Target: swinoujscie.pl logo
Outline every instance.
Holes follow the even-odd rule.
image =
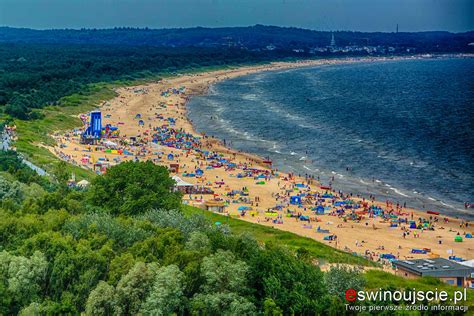
[[[453,297],[450,297],[449,293],[443,290],[439,291],[436,287],[435,290],[430,290],[426,291],[413,289],[411,290],[386,290],[380,289],[377,291],[358,291],[351,289],[346,290],[345,297],[348,302],[353,302],[357,301],[362,302],[366,301],[379,302],[383,302],[404,303],[404,305],[371,305],[367,306],[363,305],[354,305],[346,304],[346,309],[356,311],[408,310],[429,311],[461,311],[466,312],[469,306],[456,305],[467,300],[467,289],[453,291]],[[455,305],[444,304],[430,305],[416,305],[417,302],[437,302],[442,303],[449,302]]]

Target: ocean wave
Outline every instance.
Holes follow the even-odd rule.
[[[409,197],[409,195],[405,194],[399,190],[393,187],[389,188],[396,193],[400,195],[405,197]]]
[[[251,101],[255,101],[259,99],[258,95],[254,94],[244,94],[243,96],[242,94],[242,99]]]

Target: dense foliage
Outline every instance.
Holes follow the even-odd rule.
[[[8,172],[13,175],[15,179],[19,181],[27,184],[34,183],[41,185],[45,188],[49,188],[52,184],[45,178],[40,176],[21,161],[23,160],[18,156],[16,152],[12,151],[0,151],[0,171],[4,171]]]
[[[61,98],[76,93],[87,94],[91,83],[115,81],[149,77],[161,73],[168,73],[193,68],[236,64],[243,63],[267,61],[296,54],[291,52],[253,52],[232,48],[221,48],[217,49],[192,47],[176,49],[172,48],[101,45],[51,45],[29,44],[0,44],[0,108],[13,117],[23,119],[36,118],[38,114],[30,110],[41,108],[47,105],[61,105]]]
[[[233,235],[225,225],[214,225],[202,216],[185,217],[176,202],[181,198],[170,190],[172,183],[165,169],[150,163],[130,163],[111,167],[107,175],[93,180],[88,191],[79,191],[59,186],[55,192],[42,191],[34,197],[25,196],[17,200],[18,207],[11,208],[7,206],[0,208],[0,314],[77,314],[83,312],[89,315],[127,315],[140,313],[146,315],[192,314],[209,315],[253,315],[265,312],[269,315],[296,314],[310,314],[327,309],[328,294],[322,272],[310,263],[302,260],[287,250],[270,244],[264,247],[248,236]],[[142,179],[142,186],[137,189],[138,179]],[[128,198],[136,202],[132,207]],[[142,203],[141,197],[150,202]],[[104,196],[112,198],[102,200]]]
[[[64,30],[42,30],[7,28],[0,28],[0,42],[46,43],[91,44],[146,45],[155,46],[184,47],[194,46],[199,47],[219,47],[232,45],[254,49],[264,48],[268,45],[289,49],[295,48],[324,47],[329,45],[332,33],[327,31],[317,31],[299,28],[257,25],[246,27],[205,28],[201,27],[190,28],[146,29],[129,28]],[[393,46],[403,50],[408,47],[414,48],[419,52],[460,52],[472,50],[467,44],[473,42],[474,32],[457,33],[443,32],[395,32],[396,24],[392,32],[363,32],[341,31],[334,32],[338,45],[378,45]]]
[[[94,190],[90,190],[90,199],[92,204],[108,210],[115,214],[136,215],[150,209],[175,209],[179,207],[181,200],[181,194],[178,192],[171,192],[173,188],[174,182],[169,176],[167,168],[162,166],[157,166],[151,162],[142,163],[126,162],[110,169],[103,177],[98,177],[93,180],[93,184]]]

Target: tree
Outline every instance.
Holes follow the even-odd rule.
[[[18,306],[24,306],[37,298],[41,288],[41,284],[46,274],[46,271],[48,264],[45,257],[41,252],[37,251],[29,258],[21,256],[16,256],[12,255],[6,251],[2,251],[0,254],[0,283],[5,286],[7,295],[11,296]]]
[[[122,277],[117,286],[115,292],[115,313],[119,315],[135,315],[140,311],[142,304],[147,296],[152,285],[157,269],[157,264],[146,264],[142,262],[138,262],[127,274]]]
[[[211,249],[210,241],[206,234],[197,231],[191,233],[189,239],[186,243],[185,246],[187,249],[197,251],[201,253],[208,253]]]
[[[283,316],[283,312],[271,298],[266,298],[264,301],[263,312],[264,310],[264,316]]]
[[[22,196],[22,192],[21,191],[19,182],[15,181],[11,182],[5,179],[4,177],[0,176],[0,201],[8,199],[11,199],[17,202],[21,200]]]
[[[191,303],[192,308],[194,312],[210,315],[218,314],[223,315],[255,315],[255,306],[244,297],[240,295],[246,288],[248,268],[245,262],[236,259],[232,252],[228,251],[219,250],[214,254],[204,258],[201,267],[201,273],[205,281],[202,287],[203,293],[199,293],[194,296]]]
[[[204,258],[201,267],[201,272],[206,281],[203,286],[204,292],[220,292],[224,291],[235,292],[241,292],[246,286],[248,268],[245,262],[236,259],[232,252],[228,251],[219,250],[214,254]]]
[[[156,165],[151,162],[125,162],[110,168],[104,176],[97,177],[93,180],[89,191],[92,204],[111,210],[114,214],[119,214],[134,215],[146,212],[151,209],[174,209],[179,207],[181,202],[181,194],[178,192],[173,192],[174,181],[169,176],[168,170],[165,167]]]
[[[249,287],[255,290],[255,294],[259,300],[270,298],[281,308],[284,314],[304,314],[321,312],[322,304],[325,298],[326,291],[322,273],[319,268],[300,260],[287,250],[271,244],[267,244],[265,249],[260,252],[249,260],[250,272],[249,279],[250,283]]]
[[[256,310],[254,305],[247,299],[233,292],[218,292],[214,293],[199,293],[194,296],[191,303],[192,312],[199,315],[220,315],[224,316],[243,315],[256,315]]]
[[[184,285],[184,275],[175,264],[160,268],[157,273],[154,280],[153,286],[147,299],[142,309],[143,314],[148,315],[154,315],[158,316],[165,315],[170,315],[179,310],[183,307],[184,295],[183,297]]]
[[[43,314],[44,314],[42,310],[41,305],[38,303],[34,302],[29,305],[21,310],[18,315],[21,316],[39,316]]]
[[[132,254],[128,253],[124,253],[120,255],[115,257],[114,257],[110,263],[108,277],[109,275],[108,282],[115,286],[119,281],[121,277],[125,274],[133,267],[136,262]]]
[[[364,287],[366,282],[364,277],[359,269],[355,268],[340,266],[332,266],[326,274],[325,277],[325,282],[328,289],[329,294],[335,295],[344,300],[346,290],[351,289],[351,288],[357,291],[362,290]]]
[[[115,302],[115,291],[114,287],[110,285],[103,281],[100,281],[95,289],[91,291],[86,303],[86,315],[112,315],[113,313]]]

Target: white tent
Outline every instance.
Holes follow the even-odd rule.
[[[172,178],[176,183],[175,187],[193,187],[194,185],[190,183],[186,182],[179,177],[177,176],[172,176]]]
[[[77,185],[77,186],[82,187],[87,187],[89,184],[90,183],[86,180],[82,180],[78,182]]]
[[[111,141],[108,140],[104,142],[105,147],[106,146],[112,147],[116,147],[119,146],[115,143]]]
[[[469,267],[474,268],[474,259],[469,260],[460,262],[458,262],[459,264],[464,265]]]

